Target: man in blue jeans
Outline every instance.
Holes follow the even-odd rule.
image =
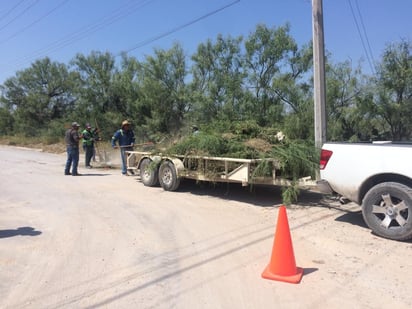
[[[128,120],[124,120],[122,123],[121,129],[117,130],[114,134],[112,138],[111,143],[113,148],[120,148],[120,151],[122,163],[122,174],[127,176],[127,164],[126,159],[127,159],[125,151],[132,151],[135,141],[135,134],[131,128],[131,124]]]
[[[82,175],[78,173],[79,151],[79,142],[82,136],[78,131],[80,126],[77,122],[73,122],[71,128],[65,132],[65,139],[67,154],[67,159],[64,174],[67,175],[78,176]],[[70,174],[70,169],[72,166],[72,171]]]
[[[85,128],[82,132],[83,142],[83,149],[85,153],[85,167],[89,169],[93,167],[90,164],[91,160],[93,157],[95,148],[94,147],[94,142],[98,140],[97,135],[97,129],[92,130],[91,124],[87,123]]]

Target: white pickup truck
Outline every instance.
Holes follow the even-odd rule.
[[[395,240],[406,240],[412,238],[412,145],[387,142],[385,143],[325,143],[322,148],[320,162],[320,179],[317,183],[318,187],[322,193],[339,195],[342,202],[348,200],[361,205],[363,217],[366,223],[376,235]]]

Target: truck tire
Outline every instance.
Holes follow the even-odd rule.
[[[148,159],[150,158],[146,158],[144,159],[143,159],[140,165],[140,174],[141,180],[145,186],[147,186],[151,187],[159,185],[158,170],[158,168],[152,165],[152,160]]]
[[[374,233],[385,238],[396,240],[407,240],[412,238],[412,189],[405,185],[394,182],[386,182],[377,185],[371,188],[364,197],[362,205],[362,211],[363,217],[367,225],[371,228]]]
[[[163,188],[164,190],[169,191],[176,191],[180,184],[180,180],[177,176],[177,173],[175,167],[173,163],[169,161],[164,161],[161,165],[159,169],[159,178],[160,184]]]

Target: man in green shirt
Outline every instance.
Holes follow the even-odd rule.
[[[97,130],[92,130],[91,124],[87,123],[85,128],[82,133],[83,137],[83,149],[85,153],[85,167],[88,168],[93,168],[90,164],[92,158],[94,153],[94,143],[96,139]]]

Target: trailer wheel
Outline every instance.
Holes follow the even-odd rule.
[[[153,166],[152,164],[152,160],[148,159],[150,158],[146,158],[144,159],[143,159],[140,165],[140,174],[141,180],[145,186],[150,186],[148,187],[157,186],[159,183],[158,172],[158,168]]]
[[[159,178],[160,184],[163,188],[164,190],[169,191],[176,191],[180,184],[180,180],[177,176],[177,173],[175,167],[173,163],[169,161],[164,161],[161,165],[159,169]]]
[[[406,240],[412,238],[412,189],[405,185],[393,182],[385,182],[377,185],[371,188],[364,197],[362,205],[362,211],[363,217],[366,223],[372,230],[375,234],[389,239],[398,240]]]

